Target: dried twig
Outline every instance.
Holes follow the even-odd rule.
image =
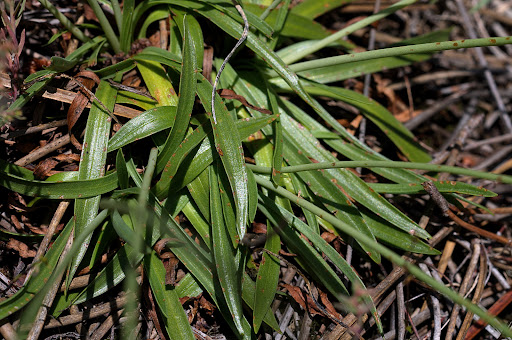
[[[472,299],[472,303],[477,304],[479,303],[485,286],[486,277],[487,273],[487,258],[485,252],[485,248],[481,250],[480,254],[479,275],[476,289],[474,295]],[[456,340],[463,340],[470,326],[473,319],[474,314],[472,312],[468,311],[465,316],[463,323],[461,326]],[[480,244],[480,248],[484,248],[481,245]]]
[[[107,302],[103,304],[99,305],[88,311],[81,312],[78,314],[60,317],[61,318],[50,320],[45,327],[45,329],[60,327],[67,325],[79,323],[79,322],[83,321],[85,316],[89,319],[95,318],[111,312],[114,310],[118,310],[122,308],[126,303],[126,296],[118,298],[114,301]]]
[[[35,264],[41,261],[46,252],[48,246],[51,240],[55,233],[55,231],[63,216],[66,210],[70,203],[69,201],[61,201],[53,217],[42,241],[34,258],[32,262],[32,269],[28,273],[25,279],[25,284],[31,276],[35,269]]]
[[[374,288],[370,292],[370,296],[375,303],[377,303],[386,291],[392,286],[407,272],[403,267],[395,267],[391,273]],[[330,340],[340,339],[345,335],[347,335],[347,339],[352,338],[346,332],[346,328],[342,326],[338,325],[329,333],[325,335],[323,339]],[[429,245],[433,247],[450,234],[454,229],[450,227],[445,227],[436,233],[429,241]],[[346,324],[352,326],[358,319],[353,313],[349,313],[342,321]],[[411,262],[415,262],[418,258],[417,256],[414,260],[410,259]]]
[[[463,296],[465,295],[469,286],[470,282],[472,278],[477,265],[478,260],[480,256],[481,249],[478,240],[474,240],[473,247],[473,253],[465,275],[462,283],[459,289],[459,294]],[[455,332],[456,323],[458,315],[460,311],[461,305],[455,304],[453,308],[447,330],[445,340],[451,340]]]
[[[396,290],[396,298],[398,315],[397,317],[398,329],[397,340],[401,340],[405,339],[406,326],[405,321],[405,316],[406,310],[404,296],[404,289],[403,280],[397,284]]]
[[[14,164],[20,166],[25,166],[56,150],[66,145],[70,142],[70,136],[71,135],[67,134],[53,141],[40,148],[34,150],[25,156],[16,161]]]
[[[425,190],[431,196],[435,203],[439,206],[443,213],[449,217],[460,226],[468,230],[476,233],[480,235],[496,241],[506,245],[512,243],[512,240],[502,236],[493,233],[475,226],[462,220],[450,210],[449,205],[445,198],[441,195],[435,186],[432,182],[424,182],[422,184]]]
[[[38,311],[36,319],[27,337],[28,340],[37,340],[42,330],[47,317],[49,308],[53,305],[53,302],[59,289],[60,283],[65,272],[63,272],[59,275],[58,275],[55,281],[58,284],[54,284],[46,294]],[[70,234],[66,245],[60,256],[58,264],[59,265],[63,262],[72,246],[73,242],[73,234]]]
[[[485,67],[484,75],[487,82],[490,90],[495,100],[498,109],[500,113],[500,117],[508,133],[512,132],[512,122],[509,116],[503,100],[500,94],[499,94],[497,86],[492,74],[488,67],[488,65],[483,53],[482,48],[478,47],[474,49],[474,50],[478,58],[480,66]],[[468,14],[463,1],[461,0],[455,0],[460,13],[462,16],[462,23],[464,27],[470,38],[477,38],[477,35],[471,24],[473,23]]]
[[[74,99],[77,95],[77,93],[70,91],[49,86],[44,87],[46,90],[39,95],[45,98],[55,100],[64,103],[72,103]],[[142,111],[118,104],[115,104],[114,110],[114,114],[123,117],[129,118],[133,118],[142,112]],[[7,74],[0,72],[0,85],[8,88],[12,87],[9,81],[9,77]],[[40,81],[38,77],[33,83]],[[90,109],[91,105],[90,103],[86,107]]]
[[[512,303],[512,289],[499,298],[497,302],[492,306],[488,309],[488,313],[492,315],[497,315],[503,311],[506,307]],[[465,340],[470,340],[476,337],[487,324],[485,321],[479,320],[472,326],[471,326],[466,335]]]

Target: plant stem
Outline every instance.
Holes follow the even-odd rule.
[[[60,13],[58,9],[48,0],[39,0],[42,6],[46,8],[54,17],[58,19],[63,26],[68,30],[78,39],[82,42],[86,42],[90,40],[84,33],[67,18],[64,14]]]
[[[339,65],[347,63],[390,57],[403,56],[409,54],[429,53],[447,50],[453,50],[466,48],[490,46],[499,46],[512,44],[512,37],[497,37],[473,39],[428,43],[388,48],[376,50],[318,59],[295,64],[288,67],[294,72],[298,72],[325,67]],[[269,71],[269,76],[274,77],[278,75],[274,71]]]
[[[512,184],[512,176],[491,173],[475,170],[451,166],[440,165],[427,163],[400,162],[398,161],[339,161],[337,162],[323,162],[292,166],[283,167],[281,170],[282,173],[296,173],[296,172],[336,168],[354,168],[358,167],[371,168],[391,168],[414,169],[438,172],[446,172],[454,174],[462,175],[491,180],[503,183]],[[257,173],[268,174],[272,174],[272,168],[247,164],[248,168]]]
[[[310,211],[319,217],[325,220],[356,239],[360,243],[372,248],[379,252],[383,256],[395,264],[404,268],[417,278],[452,300],[452,301],[463,306],[500,331],[505,336],[512,336],[512,330],[496,318],[461,296],[456,292],[442,284],[423,272],[420,268],[416,266],[384,246],[373,240],[364,234],[356,231],[353,227],[342,221],[333,215],[310,202],[295,195],[281,186],[276,187],[272,182],[256,175],[255,180],[261,186],[281,196]]]
[[[123,15],[121,10],[120,5],[118,0],[112,0],[111,3],[112,3],[112,7],[114,14],[115,19],[118,30],[120,33],[122,30],[122,21]]]
[[[110,24],[99,4],[97,0],[88,0],[89,5],[90,5],[99,21],[100,24],[105,33],[106,37],[113,49],[116,54],[118,54],[122,52],[119,41]]]
[[[310,54],[312,54],[327,46],[335,41],[371,24],[403,8],[416,2],[418,0],[402,0],[373,15],[367,17],[319,41],[307,48],[285,58],[283,60],[286,64],[291,64]]]
[[[140,193],[139,194],[138,201],[139,205],[145,209],[147,204],[150,187],[156,165],[158,150],[157,148],[152,148],[149,157],[148,164],[145,170],[142,184]]]

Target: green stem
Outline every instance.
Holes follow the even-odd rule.
[[[261,186],[281,196],[310,211],[319,217],[332,224],[347,234],[351,235],[359,242],[378,251],[381,255],[397,265],[402,267],[409,271],[412,275],[430,286],[456,303],[463,306],[497,329],[505,336],[512,336],[512,330],[497,319],[497,317],[491,315],[479,307],[444,285],[440,283],[430,276],[426,274],[419,268],[386,247],[373,240],[364,234],[356,231],[353,227],[340,220],[328,212],[321,209],[308,201],[297,196],[282,187],[278,186],[260,176],[255,176],[256,182]]]
[[[376,50],[330,57],[308,61],[288,66],[294,72],[300,72],[324,67],[340,65],[346,63],[363,61],[388,57],[398,57],[410,54],[430,53],[439,51],[488,46],[499,46],[512,44],[512,36],[506,37],[497,37],[473,39],[428,43],[388,48]],[[270,71],[268,76],[277,77],[276,71]]]
[[[90,40],[82,31],[67,18],[64,14],[60,13],[58,9],[48,0],[39,0],[42,6],[48,10],[55,18],[59,20],[62,25],[69,31],[78,39],[82,42],[86,42]]]
[[[135,236],[133,240],[133,247],[137,253],[146,253],[151,249],[144,249],[144,242],[143,240],[146,236],[146,225],[148,221],[148,212],[147,208],[150,185],[156,165],[157,156],[158,152],[157,148],[152,148],[149,157],[148,164],[145,170],[138,198],[138,203],[133,214]],[[136,339],[138,335],[132,332],[136,327],[139,315],[137,306],[140,296],[140,289],[137,280],[136,267],[139,263],[132,263],[133,267],[127,269],[125,283],[126,293],[131,295],[125,307],[128,318],[126,323],[122,330],[122,338],[129,339]]]
[[[158,148],[152,148],[149,157],[148,164],[145,170],[142,184],[140,193],[138,198],[138,202],[140,206],[146,209],[146,204],[147,204],[150,187],[156,165],[158,152]]]
[[[317,42],[307,48],[289,56],[283,59],[284,63],[291,64],[310,54],[312,54],[318,51],[332,43],[350,34],[375,22],[403,8],[416,2],[418,0],[402,0],[377,13],[359,21]]]
[[[425,163],[402,162],[396,161],[339,161],[337,162],[323,162],[300,165],[283,167],[281,170],[282,173],[293,173],[305,171],[335,168],[357,168],[355,167],[372,168],[378,167],[383,168],[391,168],[414,169],[437,172],[446,172],[454,174],[462,175],[491,180],[503,183],[512,184],[512,176],[496,174],[458,167]],[[272,174],[272,168],[247,164],[248,168],[257,173],[268,174]]]
[[[119,41],[110,24],[97,0],[87,0],[89,4],[93,10],[95,14],[98,19],[107,39],[112,47],[115,53],[118,54],[122,52]]]
[[[120,33],[122,30],[122,17],[123,17],[119,2],[118,0],[112,0],[111,3],[112,3],[112,7],[114,14],[114,16],[118,30]]]

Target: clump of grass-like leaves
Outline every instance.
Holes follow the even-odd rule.
[[[139,296],[136,268],[141,266],[168,336],[173,339],[195,339],[179,298],[208,294],[238,338],[249,338],[265,325],[279,331],[279,326],[269,309],[275,297],[280,271],[279,259],[272,256],[282,249],[295,254],[299,270],[341,302],[352,293],[332,266],[342,271],[354,289],[364,288],[364,283],[340,254],[319,235],[327,229],[348,241],[353,238],[357,251],[378,263],[383,257],[406,269],[414,276],[476,314],[510,337],[511,332],[506,326],[434,279],[400,256],[404,251],[425,254],[439,253],[427,243],[431,235],[384,198],[381,193],[425,194],[421,184],[429,179],[408,169],[419,169],[457,173],[457,169],[431,166],[430,157],[386,108],[356,92],[331,85],[346,78],[407,65],[429,58],[434,52],[449,49],[508,44],[509,37],[448,42],[445,31],[410,40],[394,48],[351,54],[355,46],[340,39],[410,4],[412,0],[401,1],[332,35],[313,19],[325,12],[328,1],[307,0],[289,10],[290,0],[270,11],[251,3],[242,5],[251,28],[243,48],[252,50],[255,56],[233,57],[220,76],[220,88],[234,90],[215,93],[215,122],[211,114],[212,85],[203,67],[205,21],[227,36],[240,39],[244,23],[232,3],[218,0],[155,0],[139,2],[125,0],[122,9],[117,1],[108,2],[115,19],[110,23],[97,0],[88,1],[99,21],[103,34],[91,38],[58,13],[49,1],[40,1],[83,44],[67,58],[52,58],[52,66],[27,78],[26,83],[36,80],[10,107],[19,110],[55,76],[84,64],[101,66],[91,69],[101,80],[95,91],[96,100],[89,111],[78,172],[58,174],[46,181],[36,181],[32,172],[1,160],[1,185],[21,194],[46,199],[73,200],[74,214],[23,287],[16,294],[0,302],[0,320],[24,309],[20,332],[26,332],[48,292],[64,276],[68,286],[80,268],[97,263],[111,240],[121,237],[123,244],[85,289],[58,294],[51,304],[53,317],[70,307],[107,293],[113,286],[124,284],[128,295]],[[394,162],[373,150],[349,133],[316,98],[322,96],[350,104],[386,134],[400,153],[412,163]],[[147,37],[147,30],[154,22],[170,17],[170,38],[167,49],[148,47],[136,54],[129,54],[134,41]],[[263,257],[255,280],[248,274],[250,247],[247,237],[254,219],[267,223]],[[434,183],[444,196],[454,201],[464,195],[491,196],[495,193],[462,182]],[[186,274],[177,285],[167,284],[167,272],[154,244],[170,250],[186,268]],[[112,126],[108,110],[115,112],[115,104],[130,103],[144,112],[128,121],[110,138]],[[137,70],[152,98],[113,87],[108,80],[119,82],[128,71]],[[348,169],[358,167],[369,168],[387,183],[368,184]],[[303,58],[329,47],[344,48],[348,54],[300,62]],[[137,299],[127,299],[128,330],[136,324]],[[102,68],[102,53],[125,54],[123,61]],[[376,311],[369,295],[363,294],[361,300],[372,312]],[[174,217],[182,214],[188,221],[188,234]],[[224,59],[215,51],[213,75]],[[489,174],[466,170],[465,174],[489,179]],[[70,234],[74,240],[73,247],[65,249]],[[283,38],[293,38],[294,44],[282,45]],[[512,183],[511,177],[500,176],[499,181]]]

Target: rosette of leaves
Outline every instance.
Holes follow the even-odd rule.
[[[402,252],[433,254],[439,253],[427,244],[431,235],[383,197],[381,193],[424,194],[421,184],[428,179],[374,151],[347,131],[318,97],[329,98],[350,104],[386,135],[402,157],[429,171],[430,156],[416,142],[413,135],[383,106],[356,92],[334,85],[342,79],[407,65],[429,58],[434,52],[446,49],[510,43],[508,38],[466,40],[456,44],[446,41],[448,32],[439,32],[407,41],[387,49],[353,54],[356,46],[340,38],[415,1],[402,1],[332,35],[314,19],[347,1],[307,0],[290,9],[288,0],[279,5],[243,3],[250,29],[243,47],[226,66],[220,78],[220,93],[215,95],[216,122],[211,115],[212,89],[204,50],[205,39],[221,41],[214,48],[212,73],[219,69],[225,55],[222,47],[240,38],[244,22],[233,5],[225,1],[152,0],[140,2],[125,0],[122,9],[117,1],[101,3],[111,9],[114,20],[109,21],[97,0],[88,0],[98,19],[97,36],[91,37],[57,12],[50,2],[41,1],[83,44],[67,58],[52,58],[52,66],[26,79],[34,82],[11,107],[21,108],[56,75],[88,63],[101,81],[95,92],[96,100],[89,113],[78,172],[61,174],[39,182],[30,171],[2,161],[2,185],[21,194],[46,199],[74,199],[74,215],[40,263],[38,270],[16,294],[0,302],[0,319],[24,309],[22,324],[31,324],[50,286],[58,283],[66,268],[65,282],[68,287],[78,270],[89,265],[98,273],[86,288],[57,294],[50,313],[57,317],[63,310],[104,294],[123,282],[128,294],[139,295],[136,268],[142,267],[144,280],[148,284],[165,331],[170,338],[195,338],[179,298],[208,295],[238,338],[249,338],[266,328],[280,330],[270,307],[277,291],[280,263],[273,255],[282,250],[296,254],[297,268],[314,283],[328,291],[334,300],[345,301],[353,289],[365,288],[363,282],[340,254],[319,235],[326,229],[353,244],[360,255],[379,263],[383,257],[408,268],[413,275],[480,315],[510,336],[510,330],[400,258]],[[155,22],[169,18],[167,49],[149,47],[131,54],[132,43],[144,37]],[[250,237],[254,220],[266,224],[265,250],[255,279],[248,274],[252,266]],[[455,201],[464,195],[493,196],[491,191],[462,182],[434,183],[447,199]],[[111,125],[108,110],[126,102],[143,110],[110,137]],[[115,88],[107,80],[120,81],[127,72],[137,70],[153,99]],[[155,249],[172,251],[187,273],[177,284],[169,283],[169,272]],[[372,171],[382,183],[365,183],[349,166],[337,167],[339,160],[354,161]],[[114,65],[101,67],[105,51],[126,57]],[[305,56],[342,50],[347,54],[299,62]],[[99,258],[108,250],[116,252],[106,265],[99,265]],[[59,262],[72,229],[74,244]],[[361,300],[374,313],[373,301],[364,293]],[[127,312],[137,311],[136,299],[128,299]],[[135,313],[128,314],[127,330],[135,326]],[[329,165],[320,170],[307,168],[318,161]],[[120,238],[123,242],[115,249],[109,249],[109,242]],[[336,270],[346,275],[351,285],[347,287]],[[187,224],[179,224],[175,216],[185,216]],[[509,177],[501,176],[501,181],[512,182]],[[474,171],[472,176],[489,176]],[[288,171],[294,166],[304,170]]]

